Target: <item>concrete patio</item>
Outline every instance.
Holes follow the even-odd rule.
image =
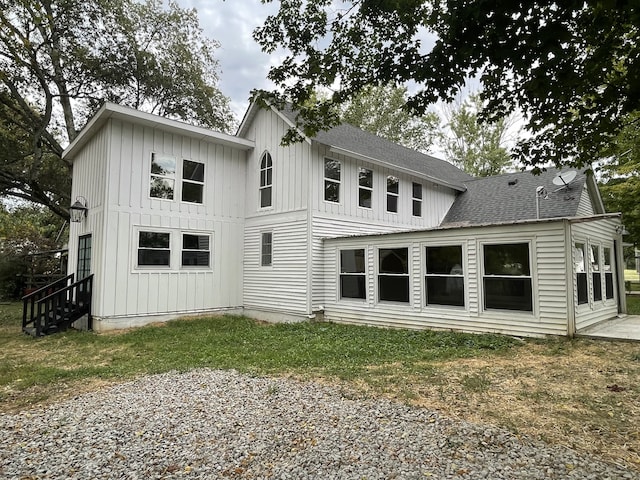
[[[576,335],[581,337],[596,338],[619,340],[640,341],[640,316],[636,315],[625,315],[617,318],[603,322],[580,331]]]

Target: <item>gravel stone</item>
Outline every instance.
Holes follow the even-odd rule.
[[[185,373],[171,373],[146,377],[88,394],[42,409],[0,416],[0,478],[13,479],[247,479],[556,479],[640,479],[638,473],[565,448],[553,446],[494,427],[454,420],[425,409],[415,408],[383,399],[346,398],[337,388],[285,379],[252,377],[234,372],[200,369]]]

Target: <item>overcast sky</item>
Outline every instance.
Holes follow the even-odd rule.
[[[223,94],[231,98],[233,111],[240,121],[248,105],[249,92],[255,88],[273,88],[272,84],[267,81],[266,76],[272,60],[270,56],[262,52],[259,46],[252,38],[252,32],[258,26],[262,25],[267,15],[277,12],[278,2],[263,5],[259,0],[176,0],[182,8],[196,8],[201,26],[206,36],[220,42],[221,46],[215,54],[220,63],[221,73],[219,87]]]

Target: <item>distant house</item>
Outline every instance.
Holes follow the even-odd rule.
[[[475,332],[494,332],[528,336],[571,335],[590,325],[613,318],[626,309],[623,286],[620,214],[606,214],[594,179],[582,173],[558,175],[553,169],[537,177],[524,172],[475,179],[448,163],[392,143],[345,124],[286,148],[279,144],[283,135],[295,123],[292,112],[250,106],[235,137],[111,104],[105,104],[63,154],[74,166],[72,197],[86,197],[89,209],[87,219],[71,225],[69,273],[94,274],[93,315],[96,330],[121,328],[193,314],[227,311],[273,321],[290,321],[322,318],[332,321],[396,327],[446,329]]]

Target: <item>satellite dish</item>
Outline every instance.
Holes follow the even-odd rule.
[[[569,170],[567,171],[558,173],[553,179],[552,182],[553,184],[561,187],[562,188],[567,187],[575,178],[578,173],[574,170]]]

